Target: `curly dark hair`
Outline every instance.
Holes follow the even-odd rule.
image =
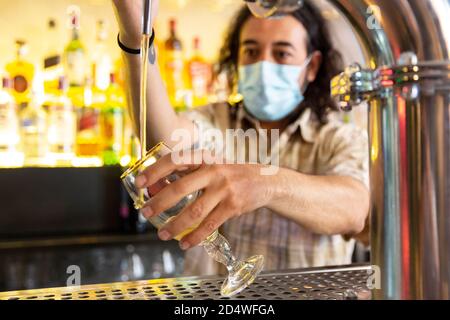
[[[309,36],[307,47],[308,55],[318,50],[322,55],[322,62],[314,82],[310,83],[305,93],[305,99],[301,106],[301,109],[310,108],[317,117],[321,124],[326,124],[329,111],[337,111],[338,107],[335,102],[331,97],[330,90],[330,83],[333,77],[343,71],[343,62],[341,54],[333,47],[329,31],[325,20],[318,9],[313,5],[311,0],[306,0],[302,8],[291,13],[290,14],[302,24],[306,30]],[[227,33],[224,43],[220,51],[217,73],[225,72],[227,76],[230,87],[234,88],[237,82],[238,68],[238,60],[240,36],[241,30],[245,22],[251,17],[251,13],[245,5],[237,14]]]

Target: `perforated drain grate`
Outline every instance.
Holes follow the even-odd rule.
[[[165,300],[194,299],[198,300],[213,299],[220,299],[275,300],[279,299],[288,300],[331,299],[370,299],[370,292],[367,287],[367,281],[369,274],[370,267],[351,267],[336,269],[317,269],[313,271],[303,271],[260,275],[254,283],[241,293],[231,298],[220,296],[220,288],[223,278],[192,278],[162,279],[145,281],[83,286],[22,291],[16,291],[0,293],[0,300],[145,300]]]

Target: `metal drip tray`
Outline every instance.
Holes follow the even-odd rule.
[[[144,281],[94,285],[75,287],[54,288],[23,291],[15,291],[0,293],[0,300],[181,300],[201,300],[210,299],[237,300],[241,299],[252,300],[297,300],[324,299],[328,300],[359,299],[370,299],[370,292],[367,287],[367,280],[371,270],[369,266],[359,267],[308,269],[276,273],[268,273],[260,275],[254,283],[241,293],[231,298],[220,296],[220,287],[224,278],[212,277],[197,277],[166,279],[160,279]]]

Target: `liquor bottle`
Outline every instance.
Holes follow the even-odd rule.
[[[48,137],[47,133],[48,127],[47,118],[47,114],[42,107],[44,100],[44,95],[43,80],[40,75],[36,75],[33,81],[31,100],[27,107],[20,112],[20,124],[22,148],[25,158],[25,166],[36,166],[48,164]]]
[[[108,34],[105,22],[102,20],[97,21],[97,31],[95,47],[93,52],[92,61],[92,74],[95,88],[102,90],[106,90],[108,87],[113,64],[110,56],[107,49],[106,42]]]
[[[47,51],[45,55],[43,65],[44,88],[46,96],[51,96],[57,94],[58,90],[59,80],[64,72],[62,64],[62,50],[59,46],[57,40],[59,35],[57,25],[55,19],[49,19],[48,24],[48,29],[46,39],[48,39],[47,47]]]
[[[87,71],[87,59],[85,47],[80,39],[80,9],[76,6],[70,6],[68,9],[69,19],[69,23],[71,31],[71,39],[65,49],[63,59],[65,72],[69,82],[69,96],[71,99],[73,104],[80,107],[83,105],[83,87]]]
[[[65,166],[70,165],[74,157],[75,153],[76,123],[76,116],[71,102],[67,95],[68,89],[68,82],[64,76],[61,76],[58,81],[58,90],[49,101],[48,108],[48,119],[49,123],[48,132],[48,137],[50,156],[57,166]]]
[[[122,153],[124,137],[124,109],[125,101],[124,94],[120,86],[117,84],[115,74],[111,72],[110,77],[110,84],[106,91],[106,102],[103,106],[101,115],[102,123],[102,138],[103,144],[102,151],[103,161],[105,165],[119,165]]]
[[[0,167],[18,152],[18,150],[20,139],[19,122],[17,110],[17,106],[12,95],[12,80],[6,77],[2,79],[2,88],[0,91]]]
[[[193,41],[193,46],[194,52],[192,57],[189,61],[187,65],[189,78],[189,86],[192,91],[193,97],[193,105],[194,107],[206,105],[208,101],[209,86],[211,82],[211,67],[202,56],[200,50],[200,39],[196,36]]]
[[[12,93],[17,104],[21,109],[25,107],[29,102],[30,100],[31,91],[31,87],[33,80],[35,72],[35,66],[31,63],[26,60],[27,49],[26,42],[22,40],[16,40],[17,51],[16,52],[16,59],[6,65],[6,69],[8,76],[13,82],[13,89]]]
[[[169,23],[170,35],[168,39],[166,40],[164,48],[164,69],[165,81],[170,101],[173,107],[178,111],[184,109],[185,79],[184,71],[183,50],[182,42],[181,42],[176,33],[176,19],[171,19]]]
[[[85,82],[84,91],[84,103],[83,107],[77,109],[77,125],[76,148],[76,153],[77,157],[74,160],[73,164],[76,166],[100,166],[103,164],[101,158],[101,138],[100,115],[100,106],[102,102],[93,94],[92,86],[93,86],[91,78],[87,78]]]

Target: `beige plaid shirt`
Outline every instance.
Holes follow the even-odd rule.
[[[244,259],[256,254],[262,254],[265,258],[264,271],[346,264],[350,263],[354,247],[354,239],[347,240],[341,235],[331,236],[316,234],[296,223],[266,208],[261,208],[227,221],[219,230],[227,238],[236,257],[240,259]],[[306,109],[279,137],[279,167],[289,168],[306,174],[317,175],[331,175],[350,176],[362,182],[369,188],[368,167],[368,139],[365,131],[353,125],[340,122],[336,117],[331,117],[328,123],[321,126],[315,119],[310,109]],[[232,108],[225,103],[198,108],[184,114],[196,123],[201,132],[213,128],[222,130],[251,127],[259,128],[259,123],[247,114],[243,107],[238,107],[236,112],[232,112]],[[198,246],[187,251],[185,256],[184,275],[203,275],[226,274],[226,269],[209,257],[202,247]],[[247,148],[243,144],[240,148]]]

